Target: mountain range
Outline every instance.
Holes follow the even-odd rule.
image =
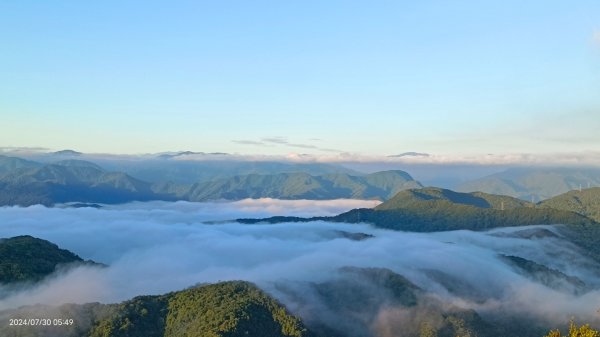
[[[399,170],[379,172],[367,175],[358,176],[341,173],[312,176],[306,173],[282,173],[270,175],[261,175],[255,174],[194,184],[182,197],[192,201],[202,201],[218,199],[235,200],[247,198],[260,198],[265,197],[283,199],[312,199],[316,200],[345,198],[360,199],[375,199],[386,200],[402,190],[409,188],[421,187],[421,185],[405,172]]]
[[[407,173],[399,170],[379,172],[366,175],[355,175],[347,173],[331,173],[319,175],[311,175],[305,172],[242,175],[185,185],[167,181],[153,183],[141,180],[123,172],[109,172],[93,162],[74,159],[57,161],[49,164],[44,164],[12,157],[0,157],[0,205],[17,205],[26,206],[36,204],[50,205],[73,202],[114,204],[132,201],[163,200],[171,201],[176,200],[201,201],[218,200],[237,200],[248,198],[313,199],[337,199],[344,198],[385,200],[401,190],[422,186]]]
[[[506,195],[530,201],[536,202],[557,196],[568,191],[600,186],[600,169],[584,168],[512,168],[502,172],[490,175],[485,177],[460,184],[456,189],[462,192],[473,192],[477,191],[495,194]]]
[[[16,169],[35,168],[62,163],[63,167],[70,161],[79,166],[85,161],[106,172],[121,173],[146,184],[146,191],[139,191],[149,195],[124,198],[134,200],[146,200],[150,199],[202,201],[233,198],[234,200],[243,196],[264,197],[276,197],[292,199],[303,197],[314,198],[358,198],[376,198],[384,201],[398,190],[394,187],[378,191],[380,187],[360,180],[369,175],[354,169],[376,173],[380,170],[403,172],[397,169],[397,164],[375,165],[312,163],[241,159],[229,154],[185,151],[136,156],[92,155],[69,150],[65,150],[47,154],[29,155],[23,158],[0,156],[0,177]],[[453,189],[459,192],[484,192],[490,194],[506,195],[532,202],[538,202],[569,191],[600,186],[600,170],[595,168],[557,167],[545,167],[541,166],[505,168],[503,172],[497,172],[501,167],[474,167],[462,165],[426,165],[406,164],[404,168],[408,169],[429,184]],[[302,189],[293,181],[305,179],[300,173],[314,177],[320,177],[312,189]],[[268,185],[279,182],[295,185],[292,189]],[[343,191],[334,190],[340,182]],[[408,188],[421,186],[407,184]],[[411,181],[416,179],[407,174]],[[28,192],[24,188],[17,191]],[[341,180],[350,180],[346,184]]]
[[[60,161],[52,164],[22,167],[8,171],[0,176],[0,205],[17,205],[26,206],[36,204],[50,205],[74,201],[81,202],[120,203],[135,200],[152,200],[156,199],[169,200],[167,196],[158,195],[152,191],[150,184],[139,180],[121,172],[107,172],[95,164],[89,162],[76,160]]]

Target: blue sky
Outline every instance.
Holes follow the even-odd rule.
[[[180,150],[276,155],[289,153],[334,154],[338,151],[360,154],[385,155],[414,151],[446,155],[600,151],[600,31],[600,1],[327,1],[21,1],[0,2],[0,146],[70,148],[86,152],[141,153]]]

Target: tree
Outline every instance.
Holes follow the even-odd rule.
[[[600,332],[591,328],[588,323],[579,327],[577,327],[571,320],[569,329],[569,333],[566,337],[600,337]],[[553,330],[547,335],[544,337],[562,337],[561,332],[557,329]]]

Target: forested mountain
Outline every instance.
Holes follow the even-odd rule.
[[[541,202],[538,206],[571,211],[587,216],[599,222],[600,222],[600,187],[578,190],[571,191]]]
[[[502,195],[497,195],[479,192],[469,193],[461,193],[446,189],[427,187],[428,188],[406,190],[398,193],[384,203],[380,205],[375,209],[380,210],[408,209],[427,204],[435,205],[444,202],[469,206],[502,210],[503,209],[512,209],[522,207],[533,207],[533,204],[516,198]]]
[[[84,260],[68,250],[61,249],[56,245],[48,241],[28,236],[18,236],[10,238],[0,239],[0,284],[8,284],[18,282],[36,282],[53,273],[57,267],[85,263],[94,264],[94,262]]]
[[[324,221],[354,223],[368,223],[378,227],[395,230],[418,232],[429,232],[459,230],[486,230],[491,228],[534,225],[550,225],[555,224],[566,225],[563,229],[563,233],[569,240],[582,248],[587,255],[600,262],[600,224],[592,218],[596,214],[597,189],[591,189],[585,192],[585,207],[575,201],[576,192],[571,192],[552,200],[538,205],[514,198],[477,192],[471,193],[463,193],[437,188],[423,188],[402,191],[392,198],[373,209],[356,209],[331,217],[316,217],[306,218],[279,216],[262,219],[236,219],[241,223],[270,223]]]
[[[488,193],[506,195],[515,197],[530,201],[532,197],[535,202],[553,197],[572,190],[591,187],[600,186],[600,169],[552,168],[513,168],[500,173],[495,174],[479,179],[461,184],[456,190],[463,192],[470,192],[479,191]]]
[[[8,337],[78,337],[82,336],[95,337],[242,337],[250,336],[261,337],[309,337],[315,335],[309,331],[300,319],[292,314],[280,303],[251,283],[240,281],[230,281],[215,284],[199,286],[158,296],[140,296],[118,304],[104,304],[94,303],[78,305],[70,304],[57,307],[33,306],[0,312],[0,317],[15,319],[41,316],[54,319],[56,317],[73,319],[72,323],[59,326],[10,326],[4,323],[0,328],[0,335]]]
[[[297,221],[311,221],[318,220],[354,223],[370,223],[378,227],[404,231],[427,232],[465,229],[472,230],[483,230],[498,227],[536,225],[545,224],[569,224],[581,226],[595,223],[594,221],[582,215],[569,211],[537,207],[533,204],[511,197],[487,194],[478,192],[472,193],[461,193],[439,188],[423,188],[402,191],[387,201],[372,209],[356,209],[331,217],[296,218],[292,217],[277,217],[265,219],[238,219],[244,223]]]
[[[90,331],[89,337],[117,337],[121,336],[136,337],[176,337],[183,336],[214,337],[223,336],[232,337],[253,336],[276,337],[292,336],[296,337],[313,336],[298,318],[292,315],[278,302],[251,283],[239,281],[233,281],[196,287],[160,296],[141,296],[112,307],[113,313],[106,318],[97,322]]]

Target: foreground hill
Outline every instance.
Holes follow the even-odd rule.
[[[351,175],[342,173],[313,176],[306,173],[284,173],[272,175],[261,175],[253,174],[197,184],[193,184],[183,198],[192,201],[202,201],[218,199],[235,200],[247,198],[261,198],[265,197],[283,199],[337,199],[342,198],[365,199],[377,199],[386,200],[401,190],[422,186],[404,171],[385,171],[362,176]]]
[[[479,179],[461,184],[456,190],[463,192],[471,192],[478,191],[496,194],[506,195],[523,199],[537,201],[547,199],[572,190],[592,186],[600,186],[600,169],[551,168],[543,169],[515,168]]]
[[[58,267],[70,264],[91,263],[90,261],[86,262],[81,258],[75,254],[67,250],[61,249],[56,245],[48,241],[28,236],[18,236],[13,238],[0,239],[0,284],[6,284],[20,282],[36,282],[53,273]]]
[[[305,326],[300,319],[290,314],[284,306],[251,283],[240,281],[230,281],[209,285],[205,285],[157,296],[140,296],[118,304],[68,304],[57,307],[33,306],[0,312],[0,317],[14,319],[34,317],[64,318],[73,318],[73,323],[60,326],[10,326],[4,323],[0,328],[0,335],[8,337],[53,337],[57,336],[66,337],[84,336],[93,337],[233,337],[251,336],[272,337],[306,337],[315,336]]]
[[[282,305],[249,282],[233,281],[197,287],[160,296],[141,296],[114,306],[112,314],[96,323],[90,331],[89,337],[116,337],[120,336],[137,337],[174,337],[183,336],[214,337],[223,336],[232,337],[253,336],[276,337],[292,336],[297,337],[312,336],[299,318],[288,313]]]
[[[76,336],[105,337],[127,336],[131,337],[194,336],[204,337],[213,336],[254,336],[277,337],[292,336],[297,337],[312,336],[298,318],[288,313],[282,305],[249,282],[236,281],[196,287],[159,296],[141,296],[122,303],[109,305],[95,304],[76,305],[72,304],[56,307],[34,306],[0,312],[0,316],[3,320],[34,317],[74,319],[74,323],[61,326],[12,326],[5,324],[0,325],[0,336]],[[0,284],[4,285],[19,282],[36,282],[53,273],[61,266],[65,267],[78,265],[82,263],[103,266],[90,261],[85,261],[73,253],[63,249],[50,242],[29,236],[18,236],[0,240]]]

